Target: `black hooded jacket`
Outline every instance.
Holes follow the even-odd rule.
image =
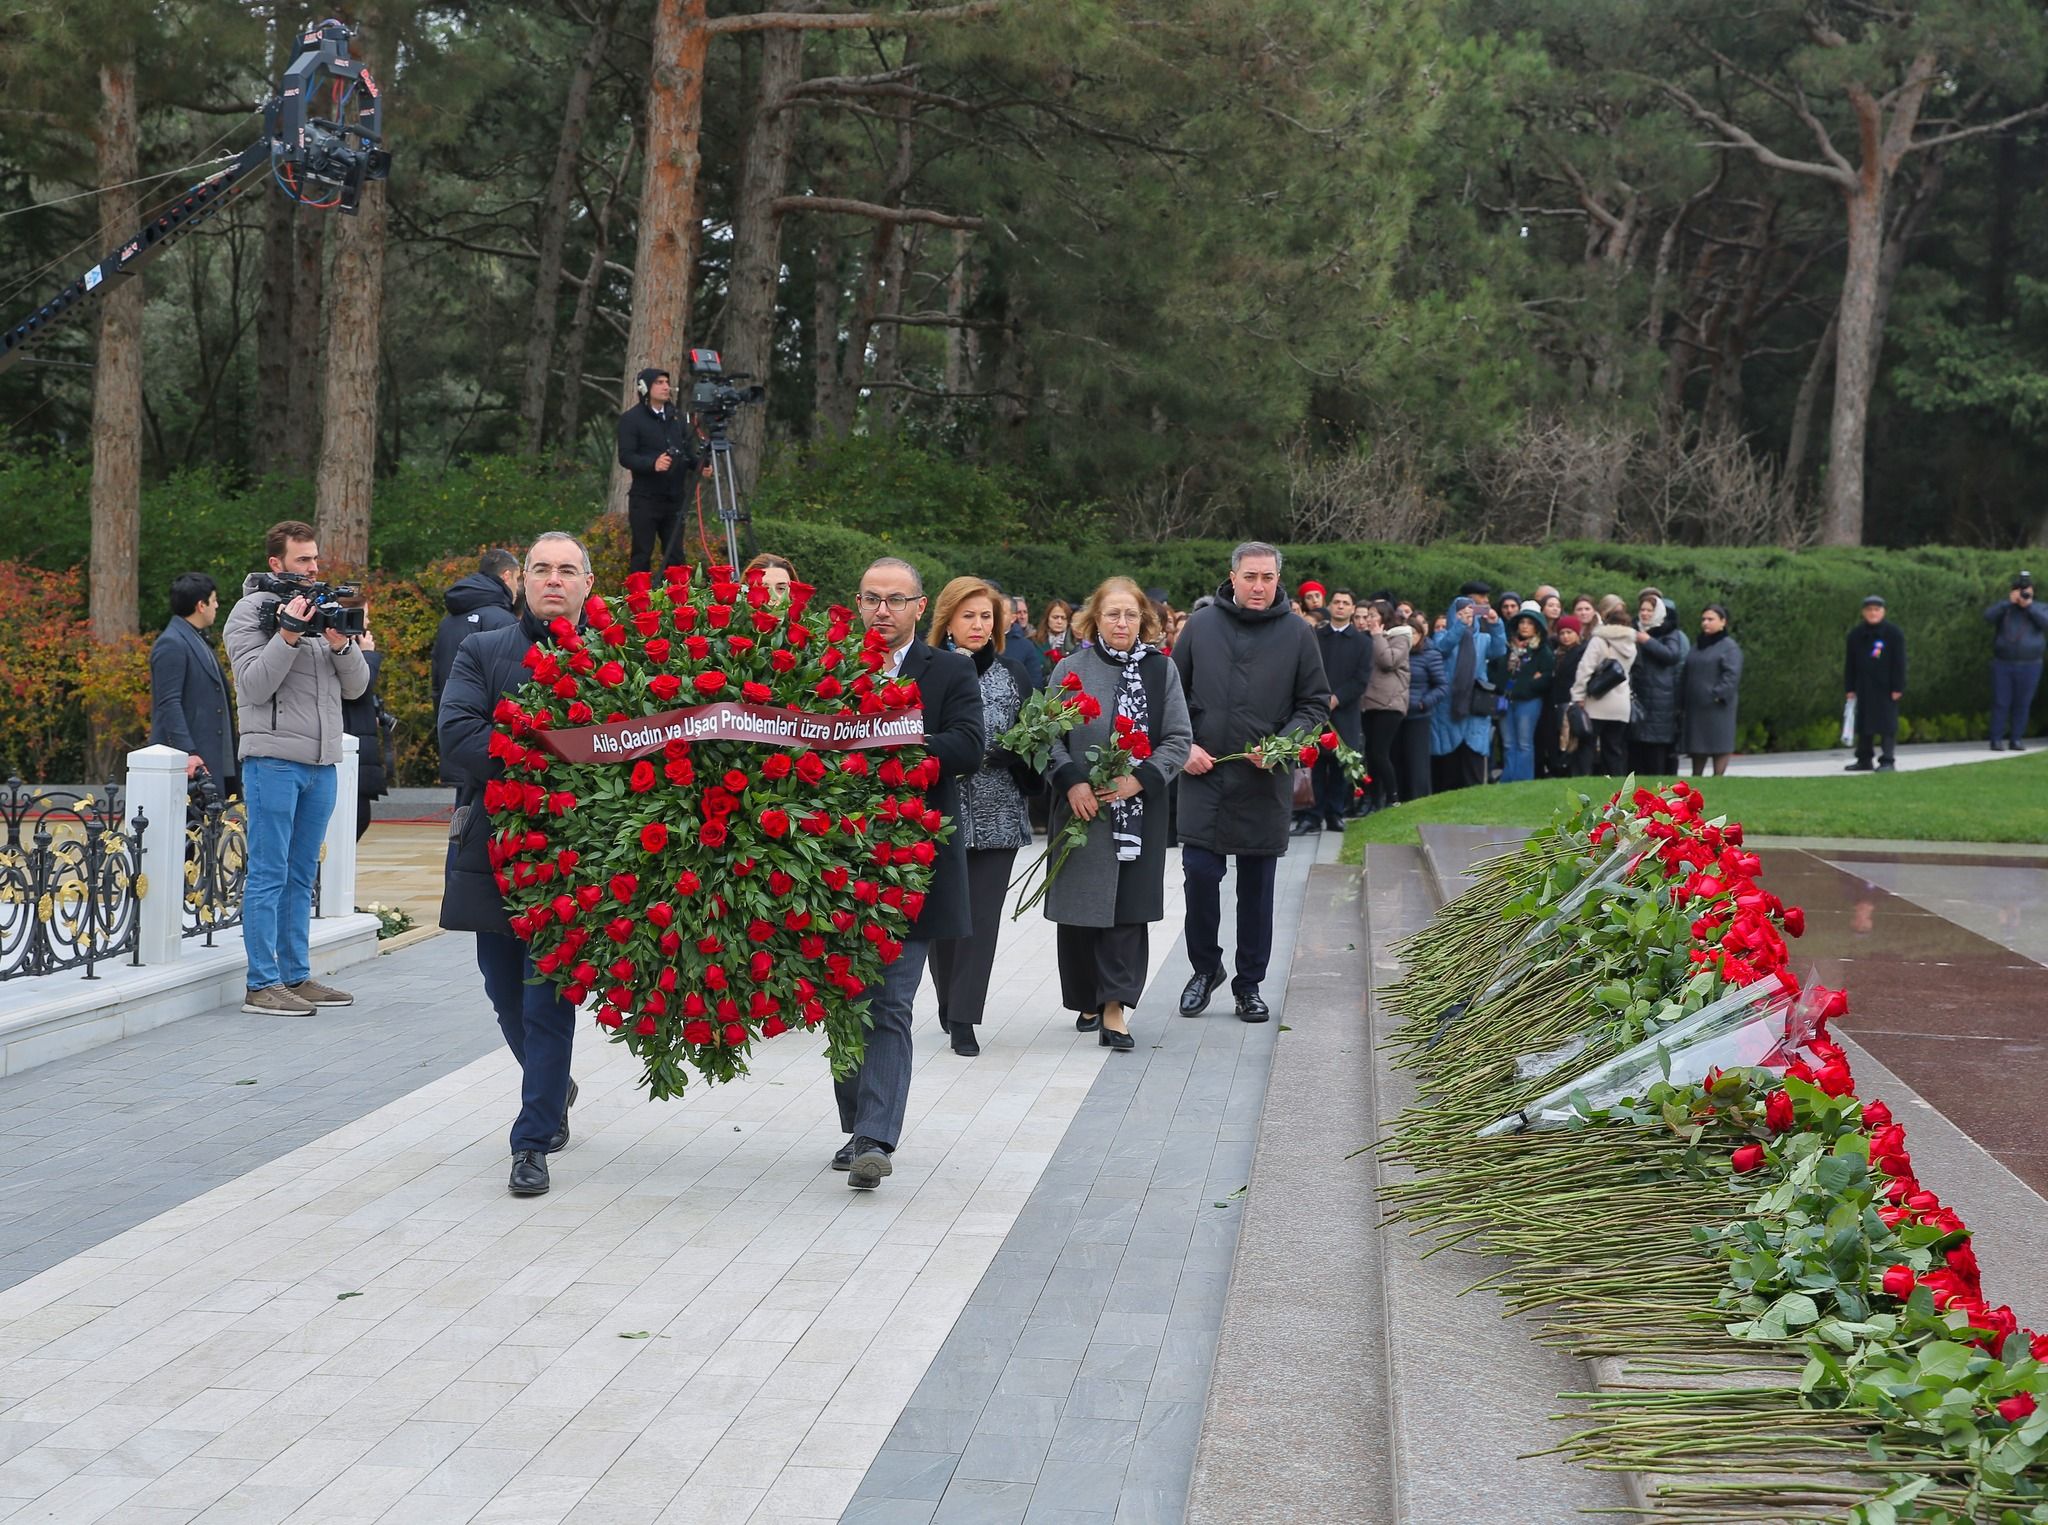
[[[1227,578],[1213,604],[1191,616],[1170,656],[1181,676],[1196,744],[1218,757],[1234,754],[1266,736],[1304,728],[1320,734],[1330,726],[1329,687],[1313,628],[1293,615],[1284,598],[1262,611],[1238,606]],[[1292,769],[1262,770],[1243,760],[1220,764],[1202,776],[1180,775],[1177,830],[1181,842],[1227,855],[1284,856],[1291,822]]]
[[[617,460],[631,475],[629,498],[666,507],[681,504],[696,475],[699,463],[687,412],[673,395],[666,409],[657,414],[645,398],[619,417],[617,425]],[[656,471],[656,462],[663,453],[671,454],[671,464],[667,471]],[[666,372],[642,371],[643,381]]]
[[[437,712],[459,646],[471,635],[504,627],[516,621],[516,601],[501,579],[479,571],[466,575],[446,590],[442,598],[447,612],[437,628],[431,655],[431,683],[434,706]]]

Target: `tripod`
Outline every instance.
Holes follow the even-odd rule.
[[[727,431],[728,417],[714,412],[705,420],[709,435],[708,446],[715,510],[723,526],[728,566],[736,578],[742,565],[738,527],[743,519],[730,439]]]

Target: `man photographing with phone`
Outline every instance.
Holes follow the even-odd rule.
[[[628,501],[631,571],[650,571],[657,538],[661,546],[664,566],[682,561],[683,511],[700,464],[687,412],[675,401],[673,380],[666,369],[652,367],[641,370],[634,385],[640,400],[619,417],[617,425],[617,460],[632,475]]]
[[[2022,750],[2032,703],[2042,675],[2044,654],[2048,654],[2048,610],[2037,602],[2033,575],[2024,569],[2014,576],[2006,598],[1987,607],[1983,618],[1995,627],[1992,677],[1991,750]]]

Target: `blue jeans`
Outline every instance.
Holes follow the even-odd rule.
[[[510,1151],[544,1150],[565,1123],[576,1008],[545,981],[534,982],[534,972],[525,943],[510,934],[478,932],[476,959],[506,1043],[522,1069],[522,1106],[510,1134]]]
[[[1528,781],[1534,778],[1536,728],[1540,719],[1544,701],[1537,698],[1511,700],[1503,731],[1504,767],[1500,782]]]
[[[885,968],[879,983],[866,989],[870,1024],[861,1063],[850,1077],[834,1082],[841,1129],[850,1135],[868,1137],[893,1152],[901,1137],[912,1068],[912,1006],[926,966],[930,941],[905,941],[900,958]]]
[[[248,867],[244,892],[243,933],[247,962],[246,984],[251,991],[279,984],[295,985],[310,977],[310,925],[314,884],[323,839],[336,799],[336,768],[265,757],[244,759],[241,776],[246,807]]]
[[[1993,690],[1990,739],[1995,742],[2009,740],[2017,745],[2027,733],[2032,702],[2043,671],[2043,663],[1994,660],[1992,664]]]

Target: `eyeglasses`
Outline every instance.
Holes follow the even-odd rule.
[[[897,593],[882,595],[862,590],[858,595],[856,601],[861,608],[871,611],[877,611],[885,605],[894,613],[901,613],[913,603],[917,601],[916,597]]]

